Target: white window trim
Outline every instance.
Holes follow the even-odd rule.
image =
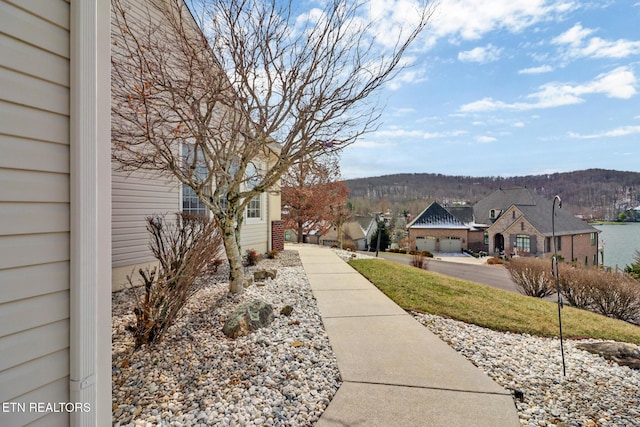
[[[250,218],[248,215],[249,204],[244,210],[245,224],[260,224],[266,222],[266,193],[262,193],[258,195],[260,202],[260,218]]]

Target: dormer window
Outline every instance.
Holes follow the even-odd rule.
[[[495,219],[497,216],[497,211],[495,209],[491,209],[490,212],[490,217],[491,219]]]

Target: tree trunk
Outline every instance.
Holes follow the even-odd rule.
[[[297,236],[297,243],[303,243],[303,223],[299,221],[298,223]]]
[[[243,292],[244,288],[244,272],[242,264],[242,257],[240,253],[240,248],[238,243],[237,232],[232,220],[226,219],[222,225],[222,233],[225,251],[229,264],[230,269],[229,278],[229,293],[239,294]]]

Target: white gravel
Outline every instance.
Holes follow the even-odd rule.
[[[263,260],[261,268],[278,267],[276,280],[267,280],[264,286],[251,286],[240,296],[227,296],[227,282],[216,283],[216,277],[209,277],[187,304],[183,314],[159,344],[141,348],[133,353],[133,340],[124,327],[134,320],[128,290],[113,295],[112,346],[113,422],[114,426],[311,426],[316,422],[340,386],[339,372],[310,288],[296,252],[284,251],[275,261]],[[272,324],[247,336],[232,340],[223,335],[222,328],[228,314],[240,304],[258,298],[273,304],[276,318]],[[290,317],[278,314],[284,305],[291,305],[294,309]],[[227,274],[223,270],[217,279]]]
[[[263,261],[261,269],[277,265],[279,276],[260,287],[253,285],[240,296],[227,296],[227,283],[222,282],[225,272],[204,281],[194,298],[190,300],[182,316],[161,343],[132,352],[133,341],[124,326],[133,320],[130,299],[125,291],[113,295],[113,422],[115,426],[259,426],[311,426],[316,422],[340,386],[339,372],[308,282],[295,251],[285,251],[277,261]],[[516,404],[522,426],[588,426],[617,427],[640,426],[640,371],[621,366],[585,351],[575,349],[573,341],[565,341],[566,377],[562,376],[559,340],[499,332],[437,316],[414,313],[415,318],[508,390],[522,392],[523,396]],[[227,315],[239,304],[260,297],[273,305],[276,318],[271,326],[235,340],[228,339],[221,331]],[[290,318],[278,314],[287,303],[295,308]],[[348,259],[355,255],[346,251],[336,251],[341,258]]]
[[[414,313],[415,318],[486,373],[500,385],[511,391],[517,390],[523,392],[523,398],[516,403],[521,425],[526,426],[618,426],[640,426],[640,371],[620,366],[601,357],[575,348],[576,341],[565,341],[566,378],[562,374],[562,358],[559,339],[544,338],[518,334],[496,332],[482,327],[432,315]],[[591,340],[579,342],[596,342]]]

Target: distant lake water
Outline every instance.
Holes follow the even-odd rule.
[[[634,260],[634,254],[636,250],[640,250],[640,223],[626,223],[618,225],[595,225],[593,226],[602,232],[599,234],[600,246],[604,248],[604,265],[612,267],[617,266],[623,270],[626,265],[630,265]]]

